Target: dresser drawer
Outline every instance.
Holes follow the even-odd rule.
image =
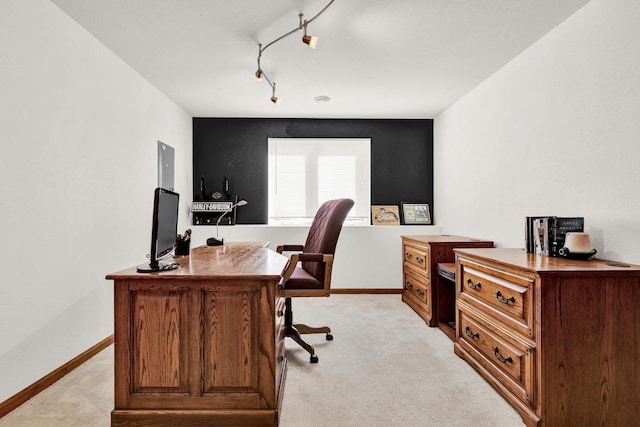
[[[479,316],[474,316],[470,310],[465,310],[464,303],[458,314],[459,330],[458,344],[492,375],[496,380],[508,388],[510,392],[520,400],[533,408],[535,404],[533,382],[534,384],[534,362],[535,348],[514,339],[508,335],[499,332],[489,319],[482,320]]]
[[[418,269],[420,271],[427,272],[425,273],[429,274],[429,249],[426,247],[418,247],[406,244],[403,247],[404,261],[406,264]]]
[[[429,306],[430,296],[430,290],[429,281],[423,278],[419,278],[411,273],[404,272],[404,294],[411,297],[417,301],[430,312]]]
[[[500,322],[507,324],[510,328],[514,328],[524,335],[532,338],[534,334],[533,299],[534,278],[516,276],[471,263],[465,260],[460,260],[462,271],[461,278],[459,283],[460,299],[476,306],[481,310],[494,317]]]
[[[276,340],[282,339],[283,340],[286,333],[284,324],[285,318],[284,313],[285,315],[285,306],[284,299],[280,299],[282,300],[277,300],[276,304],[275,323],[275,334]]]
[[[285,346],[286,330],[287,329],[283,328],[280,331],[280,335],[276,341],[276,361],[279,363],[283,361],[285,357],[285,351],[286,349]]]

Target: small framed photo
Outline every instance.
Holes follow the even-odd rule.
[[[399,209],[397,205],[371,205],[371,220],[373,225],[400,225],[400,218]]]
[[[429,204],[425,203],[405,203],[401,203],[402,213],[402,224],[409,225],[431,225],[431,219],[429,207]]]

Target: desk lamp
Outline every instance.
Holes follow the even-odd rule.
[[[218,219],[216,223],[216,237],[207,239],[207,246],[218,246],[224,244],[224,239],[219,239],[219,225],[223,217],[228,213],[232,211],[235,207],[240,206],[244,206],[249,203],[245,200],[240,200],[222,213]]]

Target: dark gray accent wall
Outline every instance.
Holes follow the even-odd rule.
[[[432,215],[435,219],[435,210],[433,204],[433,119],[284,119],[247,118],[193,118],[193,196],[200,194],[200,178],[205,176],[207,193],[222,190],[223,177],[229,177],[230,192],[249,202],[247,206],[237,209],[237,224],[266,224],[268,215],[268,138],[371,138],[371,203],[375,205],[405,202],[426,202],[430,204]]]

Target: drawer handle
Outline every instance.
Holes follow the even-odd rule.
[[[468,337],[472,339],[476,339],[479,338],[479,334],[477,333],[473,333],[471,332],[469,327],[467,325],[465,328],[465,332]]]
[[[469,278],[467,280],[467,286],[471,289],[477,290],[481,288],[481,284],[479,281],[478,283],[474,285],[472,280],[473,279]]]
[[[406,254],[405,252],[405,258],[406,260],[410,260],[412,257],[411,253],[407,252]]]
[[[412,289],[413,287],[412,283],[411,283],[407,281],[405,286],[407,290],[408,289]]]
[[[510,302],[514,303],[515,302],[515,298],[512,296],[511,296],[507,298],[503,298],[501,293],[499,290],[495,292],[496,297],[499,302],[503,304],[507,304]]]
[[[496,359],[503,363],[507,363],[508,362],[513,363],[511,356],[507,356],[506,358],[502,358],[499,353],[499,350],[497,346],[493,346],[494,356],[495,354]]]
[[[417,257],[416,260],[417,263],[419,264],[423,264],[424,262],[424,258]]]
[[[425,296],[425,292],[423,290],[417,289],[416,290],[416,294],[420,296],[420,297],[424,297]]]

